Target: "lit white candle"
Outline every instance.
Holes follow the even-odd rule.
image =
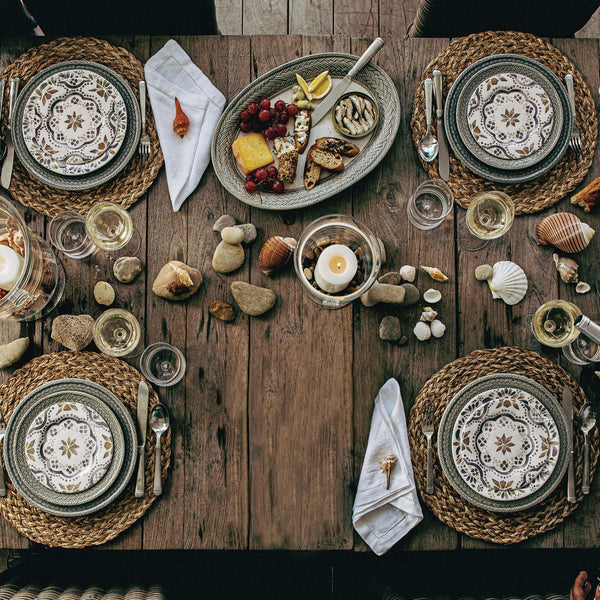
[[[346,288],[356,274],[358,265],[356,256],[350,248],[344,245],[338,244],[326,247],[319,257],[314,272],[315,280],[317,284],[324,292],[331,293],[336,293],[341,291]]]
[[[17,282],[21,273],[23,266],[23,259],[21,255],[13,250],[8,246],[4,245],[0,245],[0,288],[7,291],[11,290]]]

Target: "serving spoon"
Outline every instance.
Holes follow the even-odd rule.
[[[4,136],[0,136],[0,161],[4,160],[7,150],[7,145]],[[0,80],[0,122],[1,124],[3,102],[4,96],[5,84],[5,80]]]
[[[578,415],[578,425],[584,436],[584,450],[583,475],[582,492],[585,494],[589,494],[590,488],[590,476],[589,453],[589,447],[588,434],[596,425],[596,412],[592,407],[591,402],[586,402],[581,408]]]
[[[168,411],[164,405],[159,403],[152,408],[150,416],[150,426],[152,430],[156,435],[155,460],[154,495],[158,496],[162,494],[162,467],[161,444],[161,436],[168,428],[170,423],[170,419]]]
[[[430,162],[436,158],[438,154],[439,145],[438,141],[431,132],[432,89],[433,84],[431,78],[427,78],[424,82],[426,111],[426,133],[421,139],[418,144],[418,150],[419,154],[424,161]]]

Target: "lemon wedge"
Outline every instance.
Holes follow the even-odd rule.
[[[329,70],[326,70],[313,79],[308,88],[311,93],[315,91],[327,78],[329,74]]]
[[[318,86],[316,86],[312,92],[312,96],[315,100],[324,98],[332,89],[332,79],[331,75],[327,74],[325,78],[321,82]]]
[[[313,96],[310,90],[309,91],[309,86],[308,84],[300,74],[296,73],[296,77],[297,81],[305,95],[308,100],[312,100]]]

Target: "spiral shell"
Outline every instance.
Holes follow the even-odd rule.
[[[448,278],[439,268],[435,267],[421,266],[421,269],[427,273],[434,280],[440,282],[444,282],[448,280]]]
[[[275,236],[266,240],[260,251],[258,260],[261,271],[266,275],[270,275],[284,268],[291,258],[294,252],[295,242],[294,238],[284,238],[280,236]]]
[[[568,253],[576,253],[586,248],[595,232],[590,226],[583,222],[575,215],[571,213],[557,213],[541,219],[536,228],[536,233],[539,245],[552,245],[561,250]]]
[[[553,256],[554,263],[558,271],[563,282],[568,283],[578,283],[578,266],[577,262],[570,258],[565,257],[561,257],[555,252]]]
[[[494,264],[492,277],[488,282],[493,298],[496,299],[501,298],[507,305],[516,305],[523,299],[526,294],[528,287],[528,282],[526,274],[520,266],[510,261],[501,261]]]

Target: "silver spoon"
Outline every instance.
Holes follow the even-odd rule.
[[[585,494],[589,494],[590,488],[590,476],[589,453],[589,447],[588,434],[596,425],[596,412],[592,407],[591,402],[586,402],[581,408],[578,415],[578,425],[584,436],[584,450],[583,475],[582,492]]]
[[[168,411],[164,405],[159,403],[152,408],[150,416],[150,426],[152,430],[156,435],[155,460],[154,495],[158,496],[162,494],[162,468],[161,445],[161,436],[168,428],[170,423],[170,419]]]
[[[427,78],[424,82],[425,92],[426,114],[426,132],[419,142],[418,147],[419,154],[424,161],[430,162],[437,157],[439,145],[437,140],[431,132],[431,121],[432,99],[432,82],[431,78]]]
[[[7,145],[5,141],[5,137],[0,135],[0,161],[2,161],[7,151]],[[0,122],[1,120],[3,103],[5,87],[5,81],[0,79]]]

